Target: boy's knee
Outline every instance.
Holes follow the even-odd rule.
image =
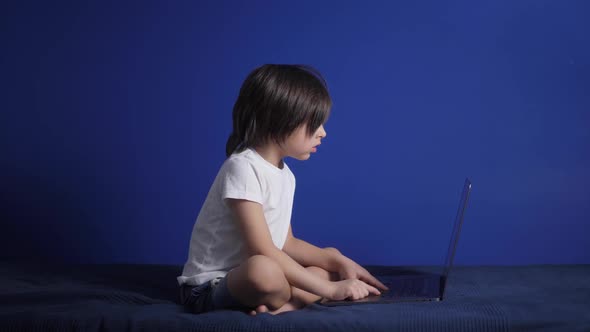
[[[259,255],[254,255],[248,259],[248,278],[256,291],[265,294],[276,296],[285,302],[289,300],[291,294],[290,286],[280,266],[273,260],[267,256]]]

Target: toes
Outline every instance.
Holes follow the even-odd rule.
[[[249,315],[254,316],[258,314],[258,313],[262,313],[269,312],[269,310],[267,306],[265,305],[259,305],[255,310],[251,310],[249,313]]]

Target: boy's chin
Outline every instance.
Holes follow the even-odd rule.
[[[311,154],[312,153],[306,153],[302,154],[293,156],[292,157],[298,160],[305,161],[303,160],[308,160],[310,158]]]

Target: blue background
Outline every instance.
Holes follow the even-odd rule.
[[[590,218],[590,7],[586,1],[432,1],[348,3],[338,1],[158,2],[23,2],[2,5],[1,34],[1,206],[0,259],[38,259],[73,262],[185,263],[193,223],[223,160],[226,140],[231,130],[231,110],[242,81],[251,70],[264,63],[303,63],[315,66],[326,77],[333,100],[332,114],[326,125],[327,138],[309,161],[286,160],[298,179],[292,221],[295,235],[319,246],[333,246],[363,264],[434,264],[443,263],[464,178],[471,177],[473,189],[456,257],[456,264],[590,263],[590,242],[587,231]]]

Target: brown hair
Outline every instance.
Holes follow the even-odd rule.
[[[287,137],[301,125],[307,124],[307,132],[310,137],[328,119],[332,103],[325,80],[317,70],[310,66],[303,65],[267,64],[253,70],[246,78],[242,85],[237,99],[233,108],[233,130],[227,141],[226,148],[226,157],[235,152],[240,152],[249,147],[253,147],[266,142],[270,139],[281,145]]]

